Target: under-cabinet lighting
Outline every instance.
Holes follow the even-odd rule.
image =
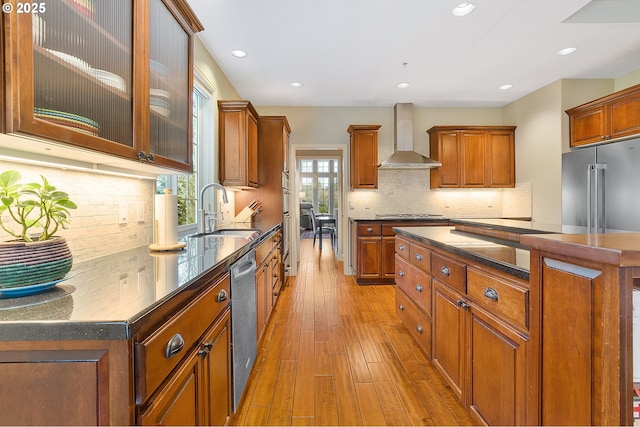
[[[53,168],[59,169],[104,175],[105,175],[139,179],[156,180],[155,176],[138,175],[131,173],[120,172],[101,169],[97,169],[98,165],[94,165],[95,168],[67,165],[46,161],[16,157],[4,155],[0,155],[0,161],[4,161],[23,164]]]

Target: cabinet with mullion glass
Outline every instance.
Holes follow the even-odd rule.
[[[67,0],[45,3],[46,11],[36,14],[3,14],[5,37],[7,80],[7,132],[30,135],[77,146],[129,159],[136,159],[179,170],[190,171],[192,162],[191,139],[192,38],[194,33],[202,28],[184,0],[122,0],[118,2]]]

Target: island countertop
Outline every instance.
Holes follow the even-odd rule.
[[[530,254],[528,249],[515,242],[492,238],[459,231],[455,227],[443,226],[435,227],[394,227],[393,230],[400,236],[404,236],[471,260],[525,280],[529,280],[529,266]],[[501,250],[514,254],[508,260],[500,259],[495,254]]]
[[[251,239],[242,237],[212,236],[180,239],[188,244],[183,250],[172,252],[153,252],[146,246],[136,248],[81,262],[75,264],[65,280],[47,292],[25,297],[0,299],[0,339],[7,341],[20,340],[128,339],[142,327],[145,318],[172,309],[171,305],[183,303],[199,293],[207,278],[216,276],[224,272],[230,265],[280,227],[278,223],[271,228],[263,228],[257,238]]]

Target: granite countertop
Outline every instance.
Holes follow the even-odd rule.
[[[431,222],[438,221],[436,222],[448,221],[449,218],[442,216],[437,215],[429,216],[397,216],[389,215],[381,218],[373,216],[369,217],[362,216],[360,217],[349,217],[349,220],[354,222],[363,221],[369,221],[392,222],[414,222],[418,221],[423,222]]]
[[[528,281],[529,277],[529,268],[530,254],[527,248],[514,242],[482,236],[455,230],[455,227],[444,226],[426,227],[394,227],[393,229],[398,235],[412,238],[421,242],[496,269],[503,272]],[[510,255],[504,259],[499,258],[501,253],[506,253]]]
[[[256,238],[222,236],[188,237],[179,240],[188,243],[185,249],[173,252],[152,252],[145,246],[81,262],[75,264],[65,280],[50,290],[41,294],[16,298],[0,299],[0,340],[103,339],[129,339],[144,327],[145,319],[159,317],[177,301],[184,302],[200,292],[198,288],[205,280],[197,280],[221,274],[230,265],[278,229],[279,223],[270,228],[262,227],[260,235]]]
[[[503,219],[465,219],[458,218],[454,219],[450,219],[450,223],[469,225],[479,227],[523,234],[580,234],[587,233],[586,227],[552,224],[548,224],[530,221]]]

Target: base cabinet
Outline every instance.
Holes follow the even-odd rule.
[[[52,341],[0,341],[0,414],[0,425],[131,425],[134,421],[131,403],[133,399],[129,378],[130,354],[129,343],[125,340],[111,341],[107,340],[93,341]]]
[[[492,425],[527,425],[527,376],[530,354],[528,310],[529,292],[526,282],[448,252],[401,234],[396,239],[396,313],[441,374],[479,424]],[[431,341],[426,345],[424,339],[427,335]]]
[[[231,412],[230,373],[231,362],[230,353],[230,309],[229,308],[203,338],[202,345],[196,348],[169,381],[158,393],[146,410],[140,414],[138,422],[141,425],[225,425]]]
[[[277,231],[270,237],[256,247],[256,288],[257,322],[257,340],[259,341],[265,330],[274,307],[276,303],[283,284],[282,270],[282,235],[281,231]]]

